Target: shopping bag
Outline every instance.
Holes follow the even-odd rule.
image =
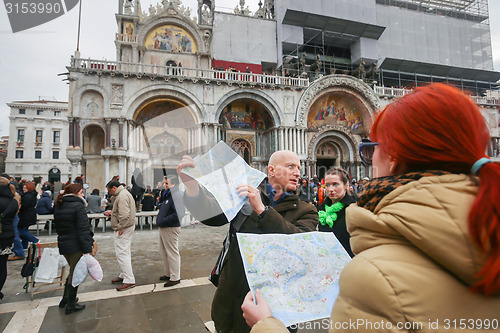
[[[87,257],[87,264],[88,272],[91,278],[97,281],[102,281],[103,276],[103,272],[101,267],[98,261],[93,256],[86,254],[88,255],[84,255]]]
[[[85,280],[88,273],[87,263],[87,259],[85,255],[83,255],[78,262],[75,267],[73,271],[72,281],[72,285],[73,287],[77,287],[79,285]]]

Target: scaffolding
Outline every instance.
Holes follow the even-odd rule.
[[[391,6],[433,14],[472,21],[489,25],[489,21],[488,0],[376,0],[376,4]]]

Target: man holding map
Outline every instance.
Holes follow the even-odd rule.
[[[212,305],[212,318],[218,333],[237,332],[249,332],[250,328],[246,323],[242,313],[241,306],[249,288],[245,275],[242,259],[236,238],[236,232],[242,233],[269,234],[273,233],[290,234],[315,231],[318,223],[318,217],[317,212],[313,205],[301,201],[295,193],[300,179],[300,159],[294,152],[285,150],[275,152],[270,158],[268,166],[268,178],[256,187],[248,184],[226,181],[225,184],[234,184],[237,194],[241,197],[248,197],[243,206],[234,217],[229,220],[227,212],[222,210],[214,194],[201,187],[198,181],[186,174],[186,170],[197,167],[195,161],[186,155],[176,169],[186,189],[185,198],[185,205],[196,218],[206,225],[220,226],[230,222],[230,229],[217,264],[212,273],[211,280],[217,286]],[[224,179],[234,176],[229,173],[223,173]],[[220,277],[215,274],[220,272]]]

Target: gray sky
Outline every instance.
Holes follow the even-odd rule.
[[[2,45],[2,54],[0,61],[0,135],[9,135],[8,118],[10,110],[6,103],[18,100],[37,100],[40,98],[68,101],[68,85],[56,74],[67,72],[65,66],[69,65],[70,57],[76,49],[78,14],[78,6],[66,14],[50,22],[23,32],[12,33],[4,5],[0,4],[0,45]],[[82,18],[80,40],[80,51],[83,58],[116,60],[116,52],[114,40],[117,29],[114,15],[117,11],[118,1],[108,0],[82,0]],[[495,70],[500,71],[500,0],[489,0],[490,20],[494,65]],[[240,0],[216,0],[216,10],[223,11],[232,11]],[[197,0],[182,0],[184,4],[192,8],[192,17],[195,12]],[[259,0],[245,0],[251,11],[255,11],[258,7]],[[149,0],[141,0],[142,9],[146,11],[151,3],[155,4],[161,1]]]

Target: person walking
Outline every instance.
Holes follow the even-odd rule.
[[[141,211],[148,212],[155,211],[157,204],[156,198],[154,196],[150,187],[148,185],[145,193],[141,202]],[[144,217],[145,220],[145,224],[148,225],[149,223],[148,216]],[[150,220],[151,218],[151,224],[153,220],[153,216],[149,216]]]
[[[299,195],[299,199],[308,203],[312,202],[314,197],[315,197],[313,185],[309,183],[307,177],[304,177],[300,179]]]
[[[14,196],[15,191],[14,187],[10,185],[8,178],[0,177],[0,300],[2,300],[4,296],[2,289],[7,278],[7,265],[8,257],[12,252],[13,243],[15,234],[14,231],[13,220],[18,210],[18,202]]]
[[[212,276],[212,281],[217,287],[212,304],[212,318],[218,332],[249,332],[250,328],[245,321],[240,307],[249,289],[235,232],[264,234],[273,233],[280,233],[289,234],[307,232],[316,230],[318,219],[316,208],[312,205],[300,200],[295,193],[299,184],[300,172],[300,160],[296,153],[284,150],[273,153],[270,158],[268,166],[268,178],[263,181],[258,188],[245,184],[237,187],[237,193],[248,200],[233,219],[229,221],[216,202],[214,197],[200,187],[197,181],[183,173],[182,169],[186,167],[196,167],[193,159],[185,155],[177,168],[177,172],[186,188],[184,203],[191,213],[204,224],[212,226],[220,226],[230,223],[229,231]],[[216,274],[220,271],[220,277]]]
[[[318,230],[322,232],[333,232],[343,247],[352,259],[354,256],[349,242],[350,236],[347,230],[345,216],[345,211],[348,206],[356,201],[354,199],[348,192],[349,183],[349,176],[346,171],[340,168],[332,168],[327,171],[325,177],[325,188],[327,196],[322,205],[318,206],[319,223]]]
[[[176,176],[170,176],[168,179],[166,176],[164,182],[166,190],[164,194],[162,202],[160,204],[159,212],[157,218],[157,224],[159,228],[160,248],[160,252],[163,263],[165,275],[161,276],[160,280],[165,282],[164,287],[169,287],[180,283],[180,269],[181,259],[178,247],[178,240],[181,228],[180,222],[185,214],[185,208],[183,203],[182,194],[178,189],[177,185],[178,181]]]
[[[33,235],[28,230],[29,226],[36,224],[37,218],[36,208],[35,208],[37,201],[37,194],[35,190],[35,185],[31,182],[26,182],[23,186],[23,194],[21,197],[21,206],[18,214],[19,218],[18,229],[19,235],[22,243],[23,249],[28,249],[28,242],[37,243],[40,241]]]
[[[487,124],[477,105],[459,89],[443,84],[438,83],[420,87],[390,104],[377,116],[370,133],[371,142],[363,142],[360,147],[360,157],[368,164],[373,163],[374,179],[367,181],[356,205],[350,205],[346,212],[348,230],[351,234],[351,246],[356,256],[342,271],[339,282],[339,294],[334,304],[330,320],[330,332],[368,331],[367,326],[361,325],[349,330],[342,323],[356,322],[371,323],[385,323],[384,332],[402,332],[398,327],[411,328],[404,330],[424,332],[482,331],[497,319],[500,306],[500,187],[500,165],[484,155],[490,141]],[[252,332],[286,332],[286,328],[265,309],[266,301],[257,296],[257,305],[253,304],[253,297],[248,293],[244,306],[247,322],[254,326]]]
[[[135,229],[136,211],[135,201],[132,196],[118,180],[111,180],[106,186],[109,194],[115,197],[112,210],[104,212],[106,216],[111,217],[111,225],[114,232],[114,243],[117,260],[121,271],[118,277],[111,280],[112,284],[122,284],[115,290],[122,291],[135,287],[135,278],[133,272],[131,258],[131,245],[133,234]]]
[[[93,251],[94,241],[86,211],[87,202],[84,198],[83,187],[78,183],[74,183],[66,186],[63,193],[60,193],[57,197],[55,207],[54,218],[57,235],[59,253],[65,257],[69,265],[70,269],[65,285],[64,294],[59,304],[59,308],[65,308],[65,314],[69,314],[83,310],[86,306],[77,303],[78,286],[73,288],[72,281],[74,269],[83,254],[89,254],[96,255]]]

